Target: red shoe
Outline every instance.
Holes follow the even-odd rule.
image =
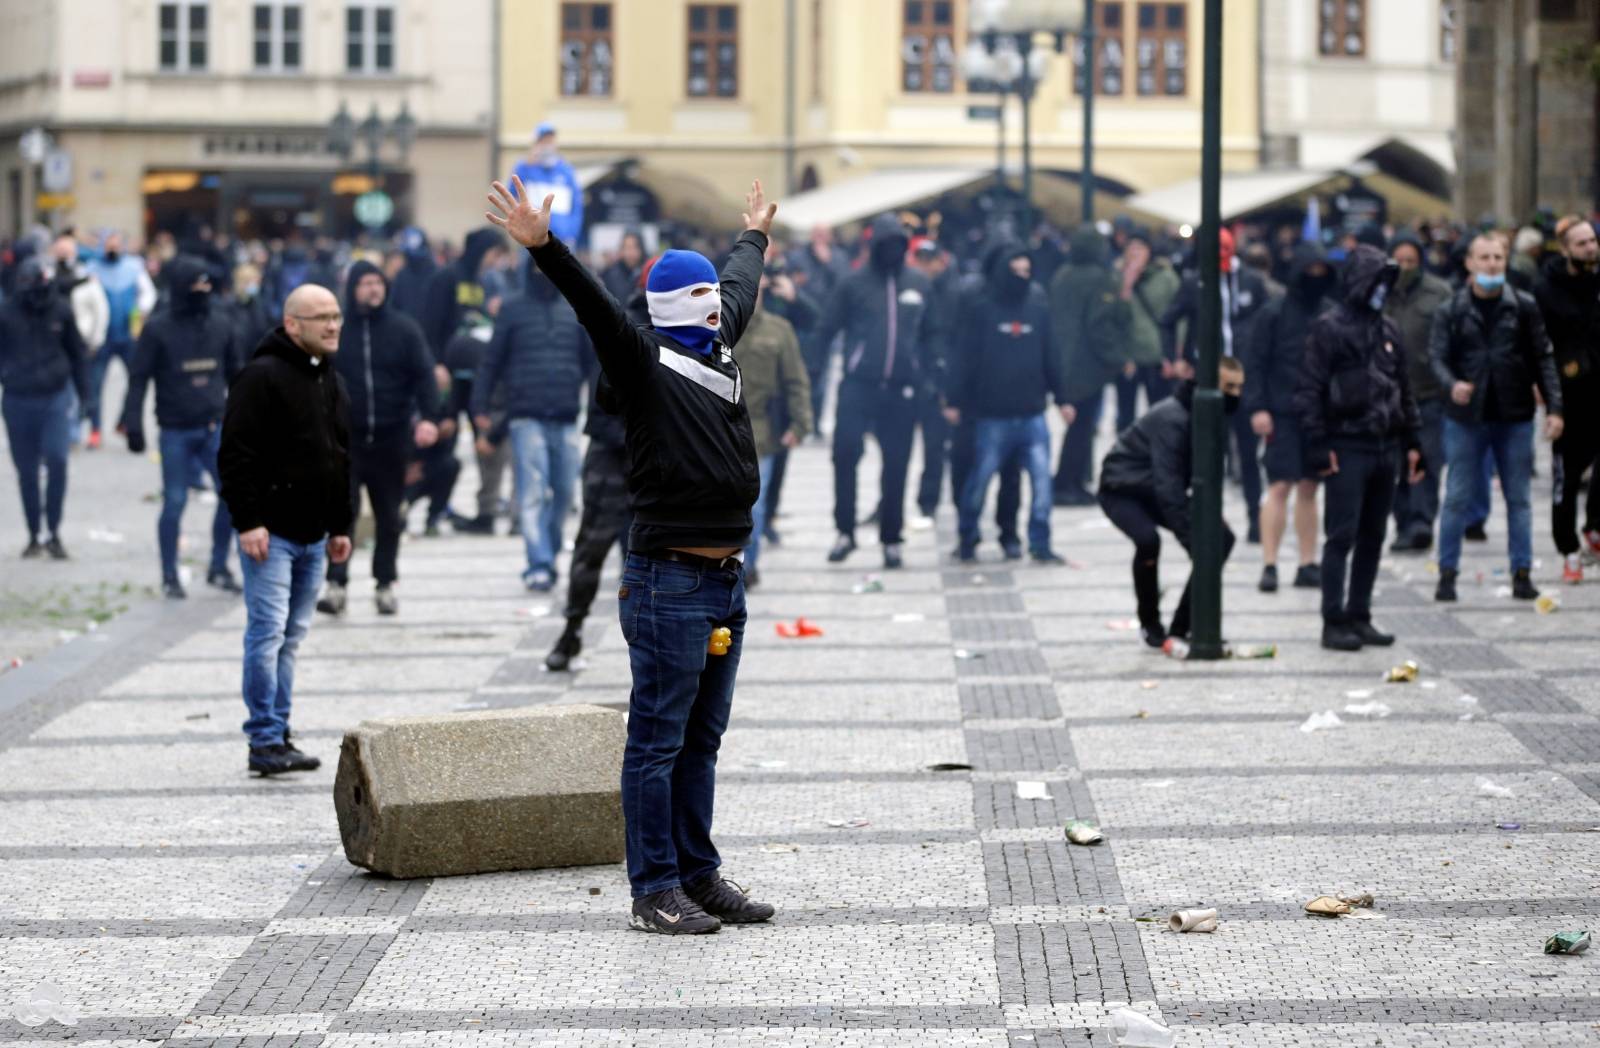
[[[1563,583],[1575,585],[1580,584],[1583,580],[1583,572],[1580,558],[1578,554],[1573,554],[1565,557],[1562,578]]]
[[[1600,558],[1600,530],[1589,530],[1584,533],[1584,538],[1587,545],[1589,554],[1595,558]]]
[[[98,429],[94,429],[90,432],[86,445],[89,450],[96,450],[100,449],[102,442],[102,437],[101,433]]]

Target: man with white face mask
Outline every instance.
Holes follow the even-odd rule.
[[[669,251],[653,266],[645,287],[651,326],[639,326],[550,229],[552,193],[537,207],[518,178],[511,188],[495,182],[488,217],[529,250],[532,260],[570,304],[588,334],[626,429],[632,523],[619,596],[620,628],[628,645],[633,681],[621,788],[634,928],[669,934],[715,933],[723,924],[768,921],[775,913],[720,876],[721,859],[711,840],[716,757],[728,721],[746,618],[743,566],[737,555],[749,540],[759,485],[757,454],[740,372],[731,353],[754,312],[775,205],[767,205],[759,181],[748,196],[745,228],[720,275],[708,260],[695,252]]]

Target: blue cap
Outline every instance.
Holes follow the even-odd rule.
[[[539,123],[534,132],[534,138],[536,141],[548,135],[553,135],[557,132],[553,123],[547,121]]]

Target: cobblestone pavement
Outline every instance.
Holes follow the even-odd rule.
[[[129,615],[108,627],[95,656],[49,678],[14,674],[0,683],[0,1014],[23,989],[49,979],[84,1013],[79,1027],[0,1025],[6,1043],[390,1046],[1053,1046],[1107,1043],[1106,1013],[1124,1004],[1173,1026],[1180,1045],[1592,1045],[1600,1041],[1596,959],[1541,955],[1547,933],[1600,924],[1600,664],[1595,644],[1600,585],[1560,589],[1564,609],[1548,617],[1498,595],[1499,542],[1470,549],[1461,604],[1436,607],[1424,559],[1386,562],[1379,618],[1402,634],[1394,651],[1335,656],[1318,648],[1315,593],[1257,594],[1258,550],[1244,545],[1226,576],[1230,639],[1279,643],[1277,659],[1188,665],[1144,652],[1130,631],[1129,545],[1092,510],[1056,511],[1057,547],[1079,564],[1057,569],[999,563],[991,545],[976,569],[948,566],[952,520],[909,536],[907,570],[883,575],[884,593],[851,592],[878,560],[867,548],[842,567],[828,567],[828,452],[811,444],[796,456],[779,546],[765,560],[722,768],[718,828],[729,875],[781,907],[774,923],[686,941],[628,932],[624,871],[605,867],[403,882],[367,877],[344,862],[329,795],[334,770],[271,782],[246,778],[238,690],[241,608],[211,594]],[[570,679],[541,672],[560,602],[520,591],[514,541],[463,537],[409,542],[402,553],[402,615],[380,621],[367,597],[366,558],[359,555],[349,618],[316,623],[303,653],[296,706],[297,740],[329,759],[343,730],[367,717],[557,702],[625,702],[627,663],[605,600],[590,625],[588,666]],[[1300,911],[1313,895],[1374,892],[1374,919],[1318,919]],[[1393,714],[1308,735],[1297,729],[1309,714],[1377,699]],[[1223,922],[1212,936],[1168,933],[1165,915],[1187,906],[1216,906]],[[1068,818],[1095,819],[1108,835],[1102,847],[1069,847],[1060,828]],[[773,624],[802,614],[825,627],[822,639],[780,640]],[[1408,657],[1422,663],[1420,683],[1383,685],[1382,671]],[[1044,783],[1045,800],[1020,799],[1021,781]],[[1187,568],[1169,554],[1167,581],[1176,590]],[[1481,794],[1484,778],[1513,792],[1503,799]],[[1543,487],[1537,546],[1548,548]]]

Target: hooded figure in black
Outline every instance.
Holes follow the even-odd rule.
[[[1319,588],[1316,509],[1318,477],[1305,475],[1299,425],[1294,403],[1310,323],[1329,306],[1338,279],[1320,244],[1307,242],[1296,246],[1284,296],[1270,300],[1255,317],[1243,343],[1243,361],[1250,379],[1244,389],[1243,410],[1248,414],[1254,434],[1266,441],[1262,461],[1269,485],[1259,514],[1264,566],[1258,589],[1271,593],[1278,589],[1277,560],[1286,525],[1290,492],[1295,494],[1294,524],[1298,542],[1299,566],[1293,584],[1303,588]]]
[[[484,287],[481,281],[484,270],[504,252],[504,238],[495,228],[485,226],[468,235],[460,257],[434,274],[428,282],[420,319],[429,347],[437,357],[443,357],[445,349],[460,327],[468,309],[488,313]]]
[[[246,353],[228,308],[214,302],[211,267],[205,259],[180,254],[168,267],[170,299],[144,324],[129,366],[129,386],[120,425],[132,453],[145,451],[144,408],[146,385],[153,381],[156,389],[156,418],[159,426],[163,496],[158,532],[164,593],[175,600],[186,596],[179,576],[178,539],[191,479],[198,471],[210,474],[215,485],[220,488],[217,459],[228,386],[244,364]],[[228,554],[232,539],[232,524],[226,503],[219,499],[212,525],[212,548],[207,583],[237,593],[240,587],[228,569]]]
[[[828,560],[840,563],[855,550],[857,468],[868,431],[876,437],[883,458],[879,525],[885,568],[900,568],[906,480],[917,415],[917,398],[936,396],[935,377],[927,361],[940,359],[930,306],[931,286],[925,277],[904,265],[909,240],[898,218],[887,213],[872,221],[868,264],[841,279],[832,292],[814,336],[823,345],[830,343],[836,333],[844,332],[844,376],[839,388],[833,444],[835,479],[835,524],[839,534]]]
[[[1600,419],[1587,411],[1600,404],[1600,262],[1600,245],[1591,222],[1564,220],[1558,231],[1562,251],[1546,260],[1536,296],[1554,352],[1563,403],[1567,408],[1565,428],[1553,448],[1555,498],[1552,516],[1553,539],[1565,559],[1564,579],[1574,583],[1582,579],[1581,544],[1576,522],[1579,494],[1585,472],[1600,460]],[[1586,500],[1583,530],[1590,554],[1600,554],[1600,484],[1591,479]]]
[[[1413,484],[1421,479],[1420,416],[1410,386],[1407,359],[1397,324],[1382,312],[1399,270],[1382,251],[1362,243],[1356,247],[1342,270],[1336,303],[1311,323],[1294,404],[1300,422],[1306,476],[1322,476],[1325,487],[1325,536],[1321,577],[1324,648],[1355,651],[1366,645],[1389,646],[1395,639],[1372,626],[1370,604],[1391,508],[1399,459],[1404,451]]]
[[[421,229],[409,226],[399,237],[399,245],[404,257],[404,264],[394,278],[390,291],[390,303],[393,308],[420,322],[424,311],[428,287],[439,268],[434,259],[427,237]]]
[[[391,586],[397,581],[397,554],[404,523],[400,509],[405,493],[405,475],[413,444],[424,449],[436,441],[439,397],[433,359],[418,325],[389,302],[389,286],[381,270],[370,262],[358,261],[349,268],[344,299],[345,318],[334,363],[349,399],[351,504],[355,506],[364,485],[372,508],[376,535],[372,566],[378,612],[394,615],[399,607]],[[329,562],[327,587],[317,609],[334,615],[344,611],[349,562]]]
[[[1006,464],[1019,464],[1029,472],[1032,499],[1028,539],[1031,554],[1037,562],[1061,563],[1051,549],[1049,513],[1053,502],[1049,431],[1044,413],[1049,396],[1070,420],[1066,375],[1052,335],[1050,305],[1043,290],[1031,280],[1031,263],[1025,246],[1012,242],[989,252],[984,290],[967,298],[951,351],[950,368],[945,394],[949,421],[973,426],[976,462],[959,496],[960,529],[958,559],[972,561],[978,541],[978,522],[991,478]],[[1006,548],[1008,559],[1020,554],[1020,549]]]
[[[55,560],[68,557],[59,535],[65,497],[71,429],[70,411],[74,389],[81,403],[89,403],[89,373],[86,348],[68,302],[53,288],[53,273],[47,259],[35,254],[16,266],[10,294],[0,306],[0,411],[4,416],[12,459],[17,469],[22,506],[30,538],[22,556],[37,557],[48,551]],[[39,477],[42,466],[48,473],[42,505]],[[41,517],[49,529],[49,540],[41,545]]]

